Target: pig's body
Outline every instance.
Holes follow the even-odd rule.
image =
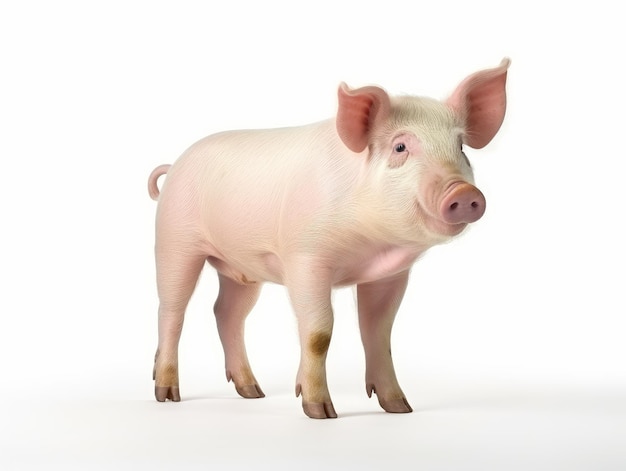
[[[248,283],[268,281],[285,285],[286,266],[293,255],[310,253],[333,262],[332,286],[370,282],[396,274],[409,268],[422,251],[436,243],[437,239],[415,224],[414,209],[408,206],[404,212],[385,207],[385,199],[372,190],[380,172],[365,158],[346,150],[339,153],[341,143],[336,135],[334,121],[326,121],[304,127],[273,130],[237,131],[210,136],[191,147],[171,169],[162,190],[158,214],[158,235],[184,225],[192,229],[173,243],[198,248],[218,271],[239,282]],[[179,207],[181,197],[190,202],[183,208]]]
[[[353,92],[341,88],[338,118],[300,127],[269,130],[233,131],[207,137],[190,147],[173,166],[157,168],[150,177],[150,194],[158,200],[156,243],[157,274],[160,302],[159,317],[159,346],[155,363],[156,398],[178,400],[177,348],[185,309],[205,260],[220,273],[220,293],[214,309],[225,353],[227,375],[244,398],[264,396],[250,368],[243,343],[243,322],[257,299],[261,284],[267,281],[286,285],[298,319],[302,348],[296,391],[302,394],[305,414],[317,418],[336,417],[326,384],[325,359],[332,329],[331,287],[356,284],[362,337],[367,359],[366,383],[368,395],[375,391],[383,408],[390,412],[411,412],[396,379],[388,348],[392,322],[407,284],[409,268],[425,250],[460,233],[468,224],[483,215],[484,196],[473,186],[472,171],[460,149],[472,117],[465,102],[478,74],[486,74],[489,87],[499,89],[490,101],[501,102],[496,112],[504,115],[503,92],[508,61],[498,68],[479,73],[467,79],[447,103],[416,97],[389,98],[380,88],[368,87]],[[155,179],[167,171],[167,178],[159,195]]]

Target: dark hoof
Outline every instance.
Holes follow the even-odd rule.
[[[308,417],[317,419],[338,418],[333,405],[330,401],[326,403],[303,403],[302,407],[303,407],[304,412]]]
[[[179,389],[178,387],[165,387],[155,386],[155,397],[158,402],[164,402],[169,399],[174,402],[180,402],[181,400]]]
[[[405,398],[387,400],[380,398],[378,398],[380,406],[388,413],[409,413],[413,412],[413,410]]]
[[[250,399],[253,398],[261,398],[265,397],[265,395],[257,383],[252,385],[248,385],[239,387],[240,386],[235,385],[236,391],[241,397]]]

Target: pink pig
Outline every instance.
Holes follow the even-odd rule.
[[[403,413],[412,411],[396,378],[390,351],[391,327],[407,286],[411,266],[428,249],[457,235],[484,214],[485,196],[473,185],[473,173],[461,145],[479,149],[488,144],[502,125],[506,106],[505,82],[510,61],[505,58],[498,67],[467,76],[445,102],[409,96],[391,97],[381,88],[370,86],[352,90],[342,83],[338,92],[339,105],[336,118],[309,125],[283,129],[232,131],[209,136],[190,147],[173,165],[158,166],[149,177],[149,196],[158,201],[155,248],[159,302],[159,338],[154,370],[156,400],[180,401],[178,370],[178,348],[186,307],[206,261],[218,271],[220,287],[214,310],[225,355],[226,376],[243,398],[258,398],[264,395],[251,369],[244,344],[244,324],[259,295],[263,281],[286,285],[298,323],[302,355],[296,381],[296,396],[302,395],[303,412],[311,418],[335,418],[336,414],[327,385],[325,363],[333,326],[331,291],[334,287],[356,284],[359,324],[366,357],[366,390],[370,398],[373,391],[386,412]],[[168,173],[159,196],[157,178]]]

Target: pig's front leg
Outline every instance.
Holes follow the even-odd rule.
[[[326,371],[326,358],[332,334],[333,322],[333,315],[331,303],[331,284],[329,271],[322,269],[317,269],[305,260],[301,260],[296,270],[288,275],[288,281],[287,285],[293,307],[297,316],[301,350],[301,358],[296,383],[296,397],[302,395],[302,407],[308,417],[321,419],[337,417],[330,395],[327,384]]]
[[[398,383],[392,361],[390,341],[391,332],[394,319],[406,289],[408,281],[408,270],[391,278],[357,286],[357,298],[360,329],[366,357],[366,388],[369,397],[374,392],[377,396],[380,405],[385,411],[395,413],[413,412]]]
[[[215,316],[221,341],[224,348],[226,373],[228,381],[232,380],[238,393],[245,398],[262,398],[264,395],[250,367],[244,343],[244,327],[245,319],[257,301],[260,290],[260,283],[242,285],[225,276],[220,274],[220,291],[214,307]]]

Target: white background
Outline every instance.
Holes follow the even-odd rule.
[[[616,2],[417,2],[331,2],[53,2],[3,2],[0,7],[0,257],[0,469],[237,469],[241,468],[364,469],[623,469],[626,465],[626,303],[624,299],[624,218],[625,122],[624,21]],[[315,421],[305,418],[293,391],[299,353],[295,322],[282,287],[267,286],[247,325],[248,352],[267,399],[241,400],[223,375],[223,358],[210,311],[217,291],[215,274],[207,269],[190,304],[181,343],[181,404],[154,402],[151,375],[156,338],[157,302],[152,254],[155,204],[147,195],[147,174],[160,163],[171,163],[193,141],[219,130],[304,124],[332,116],[336,108],[336,87],[341,80],[355,87],[376,82],[391,92],[446,97],[461,79],[476,70],[496,66],[505,55],[512,58],[508,84],[509,109],[501,132],[485,150],[467,152],[489,205],[485,217],[456,242],[432,249],[416,266],[393,333],[394,356],[400,381],[415,412],[406,416],[386,414],[364,392],[362,355],[351,289],[335,294],[336,327],[328,361],[329,381],[339,420]]]

